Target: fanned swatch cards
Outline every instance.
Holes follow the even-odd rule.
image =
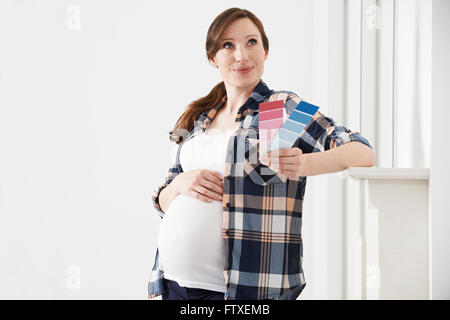
[[[291,148],[294,143],[303,132],[305,128],[319,108],[302,100],[291,113],[287,120],[283,122],[283,100],[260,103],[259,117],[260,135],[260,150],[261,154],[274,150],[282,148]]]

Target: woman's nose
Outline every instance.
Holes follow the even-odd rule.
[[[235,57],[236,61],[239,61],[246,60],[248,55],[246,49],[239,46],[237,46],[235,52]]]

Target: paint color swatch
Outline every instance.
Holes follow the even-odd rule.
[[[268,151],[274,150],[282,148],[291,148],[300,135],[302,134],[306,126],[308,125],[312,118],[319,108],[319,107],[308,103],[304,101],[301,101],[292,112],[289,117],[278,131],[278,133],[272,140]]]
[[[259,105],[259,133],[260,153],[266,153],[268,148],[270,145],[273,138],[277,134],[279,129],[283,126],[283,112],[284,100],[279,100],[277,101],[273,101],[261,103]]]

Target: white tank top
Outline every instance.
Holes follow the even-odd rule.
[[[164,271],[164,278],[178,282],[179,286],[211,290],[221,292],[226,292],[224,273],[226,259],[224,241],[222,234],[223,212],[222,201],[214,200],[208,203],[185,195],[179,194],[171,203],[165,214],[160,226],[158,241],[159,259],[160,270]],[[210,135],[203,133],[185,142],[180,151],[180,163],[184,172],[196,169],[208,169],[216,171],[223,177],[224,173],[227,147],[230,136],[235,130],[230,129],[225,134]]]

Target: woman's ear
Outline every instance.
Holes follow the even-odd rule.
[[[267,60],[269,53],[268,49],[265,54],[265,56],[264,60]]]
[[[217,68],[218,68],[218,66],[214,60],[214,58],[210,58],[209,60],[212,65]]]

